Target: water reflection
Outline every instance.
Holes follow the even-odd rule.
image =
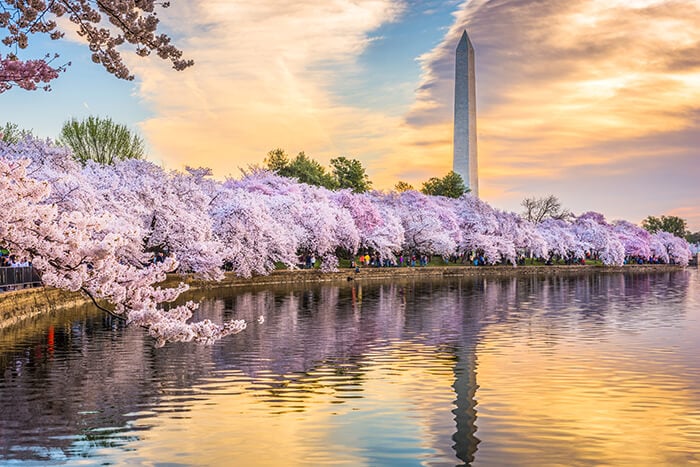
[[[209,347],[179,343],[157,350],[139,329],[125,328],[88,308],[42,317],[0,333],[0,461],[89,459],[90,463],[260,464],[443,465],[464,464],[536,464],[691,462],[700,450],[700,371],[695,359],[698,349],[698,274],[683,272],[657,274],[606,274],[581,276],[460,279],[367,284],[347,283],[304,288],[287,287],[199,292],[183,298],[202,300],[200,315],[214,319],[245,318],[251,323],[245,332]]]

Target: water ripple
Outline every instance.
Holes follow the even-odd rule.
[[[463,463],[489,465],[684,465],[700,462],[700,278],[696,271],[656,274],[606,274],[559,277],[485,278],[367,284],[336,284],[202,293],[199,315],[217,320],[243,317],[251,323],[248,330],[210,347],[180,343],[157,350],[140,329],[127,328],[88,307],[34,319],[18,327],[0,331],[0,463],[59,464],[286,465],[453,465]]]

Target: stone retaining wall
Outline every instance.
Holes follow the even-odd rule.
[[[62,309],[70,308],[81,305],[89,301],[85,296],[78,292],[73,292],[45,287],[36,287],[0,293],[0,329],[11,326],[25,319],[45,313]]]
[[[181,282],[188,283],[193,290],[252,286],[262,286],[276,284],[295,284],[352,281],[368,282],[377,280],[451,277],[534,275],[552,275],[594,273],[639,273],[660,272],[683,269],[679,266],[661,265],[633,265],[618,267],[586,266],[521,266],[517,267],[503,266],[460,266],[400,268],[361,268],[358,274],[351,268],[332,273],[324,273],[318,270],[291,270],[276,271],[266,276],[258,276],[248,279],[237,277],[232,273],[227,273],[222,281],[216,282],[199,280],[191,276],[170,275],[161,286],[174,286]],[[0,329],[10,326],[24,319],[47,312],[78,306],[89,302],[88,298],[78,292],[71,292],[45,287],[34,288],[0,293]]]
[[[393,268],[379,268],[363,267],[358,274],[352,269],[345,269],[331,273],[324,273],[319,270],[287,270],[275,271],[266,276],[258,276],[248,279],[238,277],[231,273],[226,273],[225,277],[221,282],[205,281],[199,280],[189,276],[184,277],[176,275],[169,276],[164,285],[175,286],[180,282],[184,282],[194,289],[201,289],[225,287],[233,287],[272,284],[309,283],[344,281],[368,281],[401,278],[442,277],[504,276],[523,275],[550,275],[596,273],[642,273],[672,271],[683,269],[679,266],[667,265],[632,265],[616,267],[574,265],[570,266],[478,266],[413,267]]]

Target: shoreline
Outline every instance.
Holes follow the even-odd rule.
[[[533,266],[462,266],[424,267],[383,267],[379,268],[363,267],[357,274],[354,269],[343,269],[336,272],[322,272],[318,270],[278,270],[264,276],[255,276],[248,278],[237,277],[232,273],[225,273],[225,277],[220,281],[210,281],[198,279],[191,275],[182,276],[177,274],[172,274],[160,285],[166,287],[175,286],[182,281],[191,287],[187,292],[201,290],[212,290],[222,288],[287,284],[308,284],[357,281],[361,283],[399,279],[474,277],[545,276],[587,274],[636,273],[650,273],[676,271],[686,269],[686,267],[677,265],[646,265],[607,266],[569,265]],[[73,292],[46,287],[29,288],[0,293],[0,330],[14,325],[26,319],[46,313],[54,313],[64,309],[79,306],[91,301],[80,292]]]
[[[162,285],[175,286],[181,282],[188,284],[192,290],[265,285],[319,283],[343,281],[368,281],[401,278],[474,277],[524,276],[539,275],[564,275],[588,273],[644,273],[683,270],[684,266],[663,264],[650,264],[620,266],[579,265],[523,266],[474,266],[378,267],[361,267],[359,274],[349,267],[335,272],[323,272],[318,269],[276,270],[267,275],[244,278],[236,276],[232,273],[226,273],[222,281],[210,281],[198,279],[191,275],[184,276],[170,275]]]

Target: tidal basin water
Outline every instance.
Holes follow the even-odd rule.
[[[339,465],[684,465],[700,463],[700,277],[695,269],[667,273],[491,278],[365,283],[351,282],[318,286],[214,290],[189,296],[202,301],[201,315],[216,318],[247,318],[249,329],[214,345],[176,344],[157,349],[140,328],[128,328],[89,307],[58,312],[0,331],[0,464],[25,465]]]

